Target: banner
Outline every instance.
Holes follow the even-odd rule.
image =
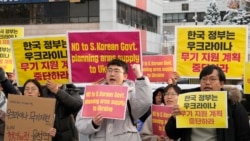
[[[98,113],[102,113],[104,118],[116,119],[120,119],[124,120],[125,116],[127,101],[128,87],[121,86],[101,85],[87,85],[85,88],[84,102],[82,110],[82,116],[85,117],[93,117]]]
[[[32,78],[38,80],[41,84],[45,84],[48,80],[52,80],[58,83],[64,84],[69,83],[68,70],[67,58],[66,35],[56,35],[54,36],[28,37],[22,38],[11,39],[16,69],[17,82],[19,86],[23,86],[26,80]]]
[[[48,134],[48,130],[54,127],[54,121],[55,103],[55,99],[49,98],[44,98],[27,96],[13,95],[8,95],[7,111],[5,119],[6,120],[5,125],[4,141],[38,141],[52,141],[52,137]]]
[[[24,35],[24,28],[22,27],[0,27],[0,65],[5,71],[6,72],[12,72],[14,67],[12,58],[13,59],[11,51],[10,42],[9,38],[14,38],[23,37]]]
[[[209,64],[214,64],[222,68],[226,75],[228,79],[241,79],[242,75],[244,71],[244,64],[248,59],[248,30],[248,26],[227,26],[222,26],[180,26],[176,27],[176,49],[175,53],[176,57],[176,70],[181,77],[192,77],[197,78],[200,72],[203,68]]]
[[[168,82],[168,78],[169,80],[171,77],[171,75],[174,70],[174,68],[173,55],[145,55],[147,56],[142,56],[143,68],[143,74],[149,77],[151,83],[152,82]]]
[[[227,92],[225,91],[204,91],[202,92],[192,92],[179,95],[178,100],[178,105],[179,105],[182,112],[182,115],[180,115],[176,116],[177,122],[177,128],[226,128],[228,127],[227,106]]]
[[[72,32],[67,32],[68,49],[69,53],[69,60],[68,64],[69,64],[70,75],[72,82],[78,83],[83,82],[95,82],[105,77],[106,71],[106,66],[108,62],[115,58],[119,58],[129,64],[128,78],[133,80],[137,78],[136,77],[131,69],[130,64],[141,64],[141,56],[140,35],[140,31],[92,31]]]

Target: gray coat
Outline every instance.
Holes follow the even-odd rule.
[[[125,120],[105,119],[104,120],[101,126],[100,126],[96,129],[93,127],[92,122],[92,118],[82,118],[81,115],[81,111],[78,113],[75,124],[78,130],[81,134],[84,134],[89,136],[89,141],[141,141],[140,135],[139,134],[136,128],[137,127],[133,125],[129,115],[128,107],[125,114]],[[145,80],[137,80],[135,83],[131,81],[125,81],[122,86],[128,86],[129,88],[128,98],[130,102],[131,108],[131,112],[134,119],[138,119],[140,117],[147,111],[150,106],[152,102],[150,83],[147,77],[145,77]]]

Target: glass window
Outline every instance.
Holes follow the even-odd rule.
[[[137,28],[142,28],[142,11],[138,10],[140,11],[137,11],[137,21],[136,22]]]
[[[182,11],[188,11],[189,9],[189,4],[187,3],[183,3],[182,6]]]
[[[126,9],[126,17],[125,24],[130,25],[131,23],[131,7],[127,6]]]
[[[187,20],[186,18],[187,22],[194,22],[193,16],[194,18],[194,13],[187,13]]]
[[[99,0],[84,0],[84,2],[72,3],[68,1],[59,1],[43,3],[13,4],[0,5],[0,19],[4,19],[5,20],[0,20],[0,24],[2,25],[11,24],[37,24],[44,23],[48,24],[53,23],[68,23],[72,22],[75,23],[94,22],[98,22],[99,20]]]
[[[92,0],[90,1],[89,2],[89,16],[92,17],[99,17],[99,10],[100,12],[99,4],[99,0]]]
[[[70,3],[70,17],[87,17],[88,15],[88,7],[87,2],[83,3]]]
[[[136,10],[137,9],[133,8],[131,10],[131,26],[136,26]]]

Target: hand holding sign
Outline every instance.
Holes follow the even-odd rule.
[[[178,115],[181,115],[181,111],[179,107],[179,105],[173,105],[172,112],[172,116],[175,117]]]
[[[92,120],[93,122],[96,126],[100,126],[101,125],[103,121],[103,117],[102,113],[97,113],[99,114],[96,114]]]

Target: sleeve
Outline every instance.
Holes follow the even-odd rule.
[[[58,101],[64,105],[64,108],[66,108],[66,110],[70,112],[75,114],[81,109],[83,102],[83,101],[80,96],[78,92],[76,91],[75,91],[70,94],[64,90],[60,89],[56,95],[55,96]]]
[[[233,117],[235,129],[235,137],[237,140],[238,141],[245,141],[250,140],[250,128],[248,115],[242,104],[238,103],[239,104],[235,104],[235,106],[233,110]]]
[[[130,92],[130,96],[129,99],[131,106],[131,112],[134,119],[137,119],[144,115],[148,110],[152,103],[152,91],[150,86],[150,82],[148,78],[146,76],[144,80],[137,80],[135,83],[135,89]]]
[[[158,136],[153,134],[152,125],[152,116],[150,115],[145,121],[143,125],[142,129],[140,133],[141,139],[144,141],[157,141],[158,137]]]
[[[176,140],[181,137],[183,132],[187,132],[186,128],[176,128],[176,119],[172,116],[171,116],[168,121],[166,125],[165,126],[165,131],[167,136],[172,139]]]
[[[8,94],[18,94],[18,91],[16,89],[7,78],[5,81],[1,82],[1,84],[3,88],[3,92],[5,93],[6,97],[7,98],[8,98]]]

